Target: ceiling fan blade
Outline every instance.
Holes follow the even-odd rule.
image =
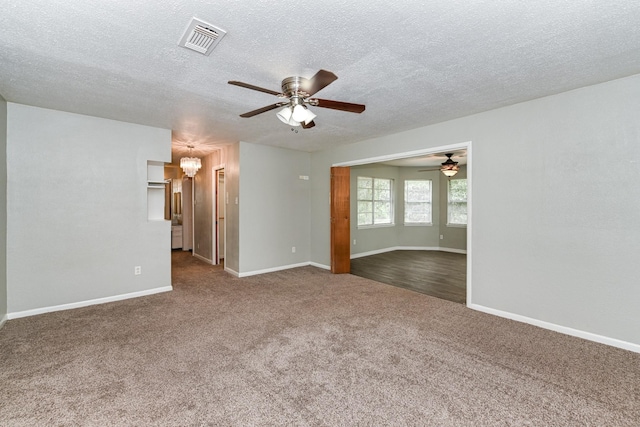
[[[312,121],[308,123],[310,124],[305,124],[303,121],[301,124],[302,128],[307,129],[311,128],[315,126],[315,122],[313,121]]]
[[[258,91],[266,93],[277,96],[281,95],[281,93],[268,89],[267,89],[253,85],[242,82],[236,81],[228,81],[228,83],[234,85],[242,87],[249,89]]]
[[[316,98],[309,104],[320,107],[344,111],[356,113],[362,113],[365,109],[365,105],[344,102],[331,100],[321,99]]]
[[[335,74],[329,71],[321,69],[310,79],[303,89],[307,92],[310,97],[330,84],[339,78]]]
[[[282,103],[277,103],[257,109],[240,115],[240,117],[247,118],[252,117],[259,114],[275,109],[283,105]]]
[[[438,171],[442,168],[438,167],[433,167],[435,168],[426,169],[422,169],[418,170],[418,172],[433,171]]]

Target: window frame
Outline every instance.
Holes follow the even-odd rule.
[[[405,179],[404,182],[404,195],[403,206],[404,210],[403,215],[403,226],[433,226],[433,180],[429,179]],[[429,182],[428,197],[428,201],[426,202],[408,201],[407,190],[407,184],[411,182]],[[428,221],[407,221],[407,205],[410,203],[423,203],[429,205]]]
[[[364,176],[357,176],[356,181],[356,224],[358,229],[374,228],[391,227],[395,226],[394,191],[394,180],[391,178],[387,178]],[[389,181],[389,200],[377,199],[375,197],[375,181]],[[376,223],[376,203],[389,203],[389,222],[380,222]],[[360,217],[361,213],[359,209],[360,205],[360,202],[371,202],[371,223],[364,224],[360,224]],[[371,199],[361,199],[359,190],[365,187],[360,187],[360,179],[367,179],[371,180]]]
[[[468,183],[467,178],[458,178],[456,179],[449,179],[447,183],[447,220],[446,227],[453,227],[466,228],[468,224]],[[464,181],[466,189],[465,190],[465,198],[463,202],[461,201],[452,202],[451,197],[451,185],[453,181]],[[466,222],[462,223],[456,222],[451,222],[451,207],[452,203],[464,204],[465,210]]]

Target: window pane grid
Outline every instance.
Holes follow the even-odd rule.
[[[385,179],[366,177],[357,177],[357,189],[358,201],[357,205],[358,213],[358,226],[374,225],[393,224],[392,179]]]
[[[467,183],[466,179],[457,179],[448,181],[448,215],[447,220],[448,224],[463,225],[467,225]]]
[[[405,224],[430,224],[432,221],[432,185],[431,180],[405,180],[405,187],[404,220]]]

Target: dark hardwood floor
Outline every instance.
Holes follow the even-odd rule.
[[[458,303],[466,303],[466,255],[439,251],[400,250],[358,258],[351,259],[351,274],[352,274],[395,286],[401,287]]]

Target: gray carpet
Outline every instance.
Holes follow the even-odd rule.
[[[97,426],[114,425],[201,426],[205,425],[238,426],[288,425],[313,426],[372,425],[481,426],[640,426],[640,355],[469,310],[465,306],[350,275],[332,275],[313,266],[239,279],[178,251],[174,253],[174,292],[10,321],[0,331],[0,426]]]

